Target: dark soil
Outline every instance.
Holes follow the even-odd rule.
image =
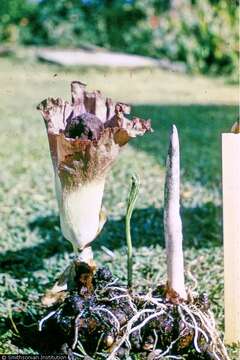
[[[48,338],[55,350],[74,355],[74,353],[82,354],[87,353],[92,359],[107,359],[111,352],[115,350],[115,359],[126,359],[128,355],[139,354],[141,359],[157,359],[161,351],[166,351],[170,345],[167,355],[184,355],[184,359],[211,359],[205,339],[199,334],[198,344],[201,349],[201,354],[197,353],[194,344],[194,330],[182,321],[177,310],[177,305],[170,303],[165,296],[165,286],[160,286],[151,292],[151,297],[148,302],[146,294],[139,294],[131,292],[114,278],[108,268],[99,268],[92,278],[92,286],[88,289],[82,285],[77,289],[71,291],[63,303],[50,309],[48,313],[55,311],[53,315],[42,324],[42,338]],[[130,322],[134,315],[136,319],[132,324],[129,329],[137,328],[147,318],[152,315],[141,328],[132,331],[126,341],[122,341],[125,335]],[[206,306],[206,297],[197,299],[200,307]]]

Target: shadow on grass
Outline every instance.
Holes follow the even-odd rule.
[[[11,341],[13,345],[22,348],[30,348],[38,352],[45,354],[53,354],[62,351],[59,344],[63,344],[63,340],[61,341],[62,336],[58,329],[54,329],[54,333],[52,334],[52,338],[49,338],[49,331],[47,334],[44,330],[39,333],[38,325],[38,321],[35,317],[34,320],[29,314],[22,312],[20,315],[16,313],[13,314],[13,320],[18,329],[19,335],[13,335]],[[2,335],[6,330],[13,327],[9,319],[7,319],[2,330]],[[1,328],[0,331],[1,334]]]
[[[17,278],[28,276],[31,272],[42,269],[44,259],[72,250],[71,244],[62,238],[59,226],[59,220],[57,216],[53,215],[45,217],[39,217],[29,225],[31,229],[38,232],[42,241],[39,244],[16,251],[12,250],[0,255],[0,265],[1,271],[12,275]],[[207,203],[202,206],[194,208],[183,208],[182,213],[184,236],[184,247],[209,248],[220,245],[219,235],[221,232],[220,223],[221,209],[212,203]],[[163,209],[150,208],[144,209],[136,209],[133,214],[132,221],[132,240],[135,247],[154,245],[159,244],[164,247],[163,228]],[[106,224],[101,234],[93,244],[94,248],[100,250],[101,246],[103,245],[112,250],[126,246],[125,239],[124,218],[117,220],[109,220]]]
[[[29,226],[32,231],[37,231],[39,237],[42,241],[38,244],[15,251],[14,250],[10,250],[0,255],[0,264],[1,272],[9,273],[11,275],[17,278],[21,278],[25,276],[29,277],[29,274],[34,271],[42,269],[44,259],[51,257],[56,254],[60,254],[66,252],[67,250],[71,250],[71,244],[67,241],[64,240],[61,234],[59,221],[59,217],[53,214],[47,216],[39,217],[30,223]]]
[[[135,139],[130,143],[134,148],[145,152],[154,158],[161,166],[165,166],[165,161],[169,138],[169,131],[172,124],[176,125],[179,131],[181,150],[181,159],[182,181],[198,182],[205,187],[219,186],[221,179],[221,143],[220,141],[222,132],[229,132],[238,115],[238,110],[237,106],[220,105],[189,105],[138,105],[134,106],[132,113],[144,118],[150,118],[152,121],[152,125],[154,132],[150,135]]]
[[[184,247],[194,248],[198,249],[203,248],[210,248],[222,245],[221,244],[221,222],[221,208],[210,202],[200,207],[190,208],[182,208],[183,231],[184,239]],[[163,209],[158,209],[152,207],[145,209],[136,209],[133,214],[131,224],[132,240],[134,247],[157,245],[164,247]],[[98,238],[96,242],[93,243],[93,247],[97,250],[104,246],[112,250],[126,246],[125,235],[125,219],[123,218],[116,220],[111,220],[107,222],[101,234]]]

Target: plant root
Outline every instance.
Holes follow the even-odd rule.
[[[229,360],[226,350],[216,329],[214,319],[209,307],[209,303],[205,294],[188,296],[187,302],[180,299],[172,301],[167,292],[167,286],[159,286],[145,294],[130,291],[115,278],[107,268],[99,268],[92,278],[91,291],[84,292],[83,286],[69,291],[67,298],[59,305],[55,305],[51,310],[39,323],[39,330],[49,337],[53,333],[65,347],[65,352],[74,359],[101,359],[112,360],[132,358],[138,353],[139,358],[148,360],[161,359],[199,359]]]

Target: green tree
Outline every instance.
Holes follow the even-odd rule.
[[[32,2],[25,0],[1,0],[0,9],[0,41],[21,41],[20,32],[20,28],[28,25],[29,23],[28,19],[33,12],[34,12],[37,7],[37,5]]]

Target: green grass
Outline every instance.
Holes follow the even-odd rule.
[[[182,213],[186,267],[198,281],[198,290],[209,294],[219,327],[223,332],[223,266],[221,210],[220,134],[229,130],[237,115],[237,88],[226,84],[220,79],[194,78],[184,75],[145,69],[128,72],[124,70],[66,69],[23,61],[0,59],[1,96],[0,109],[0,146],[1,180],[0,197],[1,201],[0,246],[0,314],[0,353],[37,353],[37,348],[34,324],[44,311],[40,304],[40,297],[69,262],[72,255],[70,244],[62,238],[59,226],[58,213],[53,188],[53,175],[43,121],[34,107],[47,96],[62,96],[69,98],[69,81],[78,79],[87,82],[90,88],[99,88],[117,100],[126,101],[134,104],[132,113],[141,117],[152,118],[153,134],[134,140],[122,153],[108,177],[104,201],[109,220],[94,246],[98,265],[108,265],[115,274],[125,281],[127,274],[124,217],[132,173],[137,172],[141,179],[141,189],[132,220],[132,238],[134,246],[134,268],[133,279],[135,286],[146,288],[165,280],[166,262],[163,237],[162,215],[164,172],[164,166],[168,142],[168,134],[171,124],[175,123],[179,130],[181,145],[182,185]],[[115,252],[114,258],[109,257],[103,250],[102,245]],[[238,360],[239,349],[234,348],[230,358]]]

